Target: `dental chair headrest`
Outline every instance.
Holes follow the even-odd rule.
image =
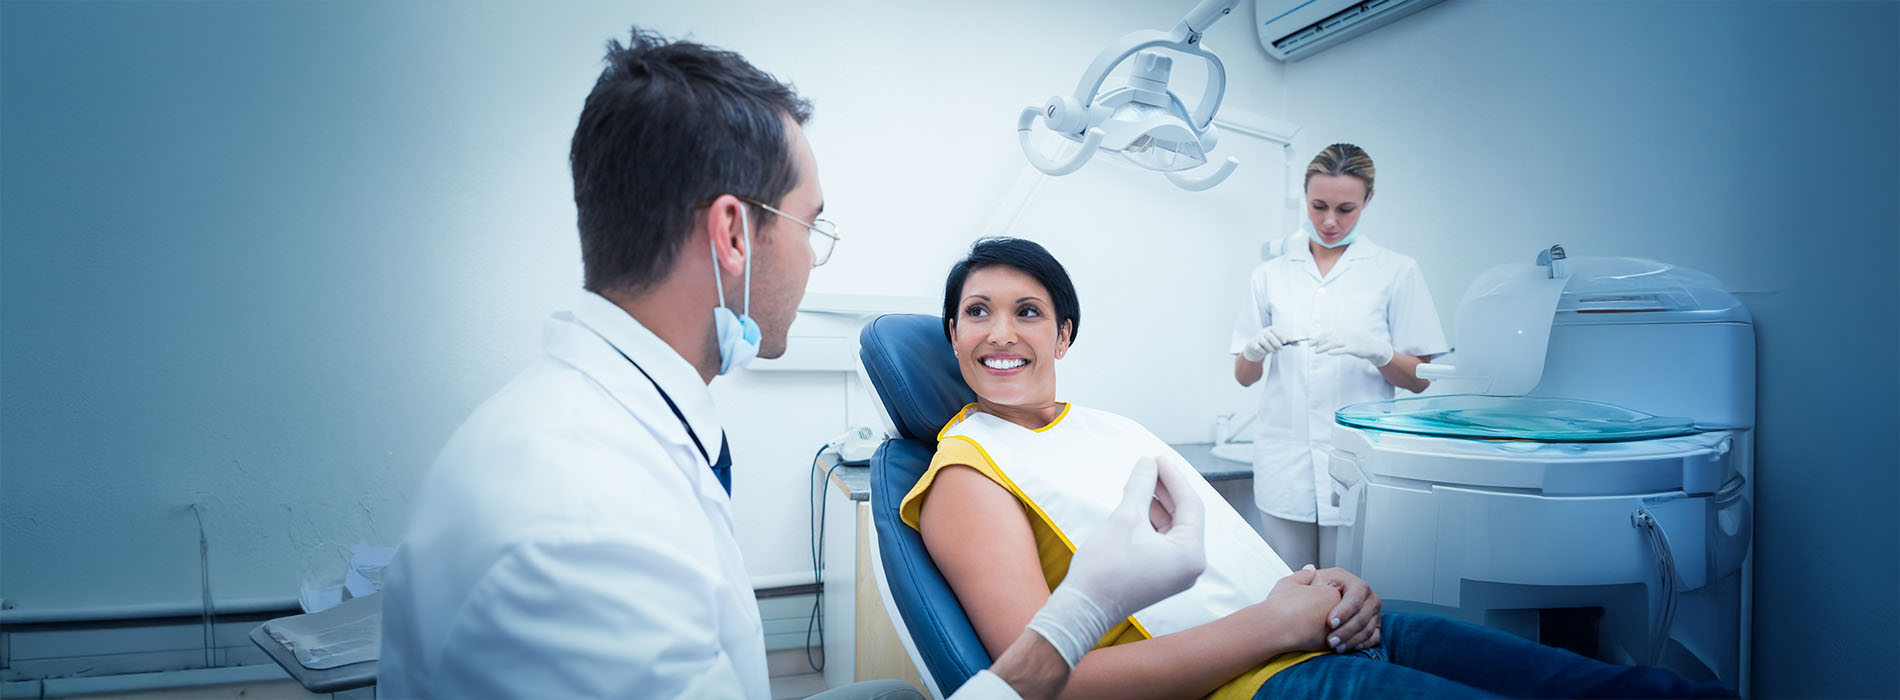
[[[860,332],[860,360],[901,437],[922,440],[933,445],[942,426],[964,406],[975,401],[975,396],[963,380],[950,344],[944,337],[941,317],[932,315],[914,314],[888,314],[872,320]]]

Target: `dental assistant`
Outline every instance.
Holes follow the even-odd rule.
[[[734,532],[732,456],[708,384],[753,358],[781,356],[811,270],[827,260],[838,234],[825,220],[816,162],[803,131],[810,103],[735,53],[634,31],[628,45],[610,42],[604,70],[584,105],[570,151],[586,291],[543,327],[544,354],[481,406],[456,430],[412,500],[411,523],[385,578],[378,696],[391,697],[771,698],[760,614]],[[1099,531],[1078,550],[1070,579],[1054,593],[1034,627],[954,696],[963,699],[1055,696],[1078,658],[1111,623],[1189,586],[1202,571],[1199,508],[1175,496],[1173,526],[1157,530],[1148,517],[1160,477],[1152,467],[1128,480],[1119,525]],[[826,700],[920,697],[901,681],[839,687],[818,695]]]
[[[1395,387],[1419,393],[1430,383],[1417,375],[1416,366],[1449,350],[1432,300],[1416,261],[1373,242],[1360,221],[1374,194],[1374,163],[1365,151],[1354,144],[1330,144],[1312,160],[1305,172],[1305,211],[1300,232],[1287,240],[1287,253],[1262,263],[1250,275],[1247,302],[1238,316],[1230,343],[1236,380],[1244,387],[1263,381],[1254,435],[1254,493],[1265,539],[1290,567],[1332,565],[1340,512],[1333,502],[1326,457],[1336,410],[1349,404],[1393,398]]]

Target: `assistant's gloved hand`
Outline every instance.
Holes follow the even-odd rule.
[[[1269,326],[1260,330],[1243,348],[1242,355],[1252,362],[1261,362],[1270,354],[1277,352],[1284,347],[1287,341],[1286,334],[1273,326]]]
[[[1333,329],[1319,333],[1313,339],[1311,348],[1314,353],[1355,356],[1366,360],[1376,367],[1382,367],[1391,362],[1394,355],[1394,350],[1391,344],[1370,335],[1354,331]]]
[[[1122,618],[1190,587],[1205,568],[1203,505],[1183,465],[1166,456],[1139,458],[1127,484],[1121,502],[1095,532],[1075,551],[1066,576],[1028,625],[1059,651],[1071,668]],[[1158,502],[1165,513],[1151,518],[1151,502]]]

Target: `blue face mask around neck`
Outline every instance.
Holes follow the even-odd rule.
[[[724,304],[723,285],[715,247],[713,245],[715,280],[719,295],[719,306],[714,309],[714,320],[721,363],[719,374],[724,375],[736,368],[744,367],[758,355],[762,334],[760,328],[746,312],[736,315]],[[749,299],[753,245],[746,208],[742,206],[740,210],[747,251],[745,270],[746,281],[743,295],[745,310],[749,312]]]
[[[1357,235],[1364,227],[1363,222],[1356,223],[1354,228],[1337,242],[1330,244],[1326,243],[1309,219],[1303,218],[1301,224],[1302,229],[1313,242],[1325,248],[1339,248],[1350,244],[1355,240]]]

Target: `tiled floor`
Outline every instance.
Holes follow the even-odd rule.
[[[807,657],[807,650],[802,648],[768,651],[768,667],[770,674],[770,687],[773,700],[798,700],[827,689],[822,673],[812,670]]]

